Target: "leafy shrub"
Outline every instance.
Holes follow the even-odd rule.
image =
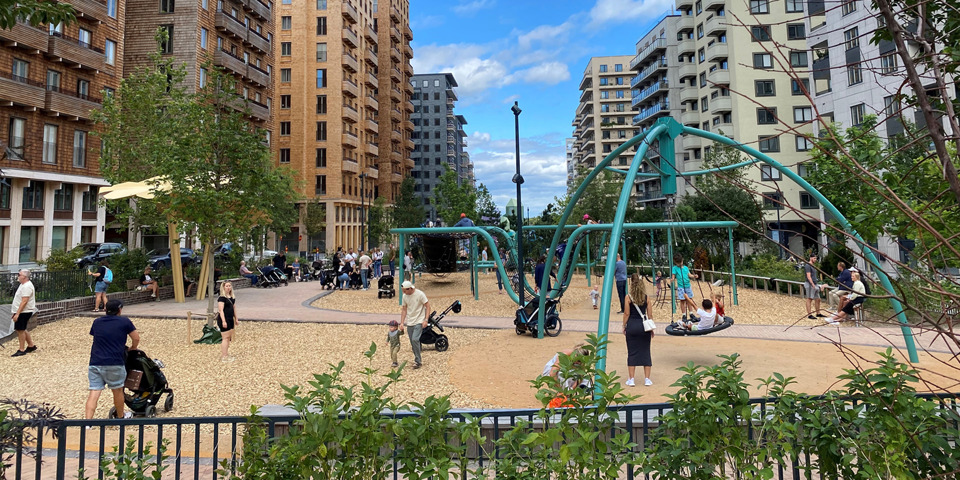
[[[143,249],[133,249],[123,253],[113,255],[109,257],[110,268],[113,272],[114,278],[108,289],[108,292],[117,292],[126,291],[126,281],[130,279],[138,279],[143,273],[144,269],[149,263],[149,258]]]
[[[68,251],[56,249],[53,249],[47,258],[37,263],[45,266],[47,271],[71,271],[77,269],[77,260],[84,256],[84,249],[79,245]]]
[[[104,479],[112,480],[116,479],[135,480],[160,479],[163,473],[168,467],[163,462],[170,457],[165,454],[167,445],[170,441],[165,439],[158,445],[156,455],[151,455],[153,444],[149,441],[143,448],[143,453],[139,452],[137,448],[137,437],[131,435],[126,438],[125,447],[122,451],[116,446],[112,448],[112,453],[104,455],[101,459],[100,464]],[[82,467],[78,473],[77,480],[89,480],[85,475],[84,469]]]
[[[38,404],[25,400],[0,399],[0,479],[6,479],[5,471],[18,450],[22,445],[23,453],[29,456],[35,456],[37,452],[33,449],[36,439],[33,434],[38,427],[56,433],[56,424],[65,418],[60,409],[47,404]]]

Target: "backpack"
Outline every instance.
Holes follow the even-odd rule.
[[[113,273],[111,269],[107,268],[104,269],[106,270],[103,281],[108,284],[113,282]]]

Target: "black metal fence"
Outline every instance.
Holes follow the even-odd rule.
[[[81,468],[86,478],[104,478],[99,468],[99,460],[116,449],[124,454],[125,438],[134,436],[137,458],[156,455],[156,445],[166,439],[169,443],[163,478],[216,480],[223,477],[217,471],[225,460],[229,472],[238,463],[242,450],[242,427],[249,420],[245,417],[160,418],[64,420],[49,428],[36,431],[36,445],[22,445],[13,453],[11,469],[7,471],[8,478],[24,479],[33,478],[76,478]],[[468,444],[466,450],[472,461],[481,466],[501,456],[493,443],[523,420],[533,422],[533,428],[538,428],[538,409],[465,411],[450,412],[450,417],[462,421],[468,415],[481,419],[481,433],[485,438],[483,445]],[[629,433],[639,452],[646,447],[659,423],[658,418],[673,407],[668,403],[621,406],[615,410],[619,417],[616,427]],[[270,416],[263,419],[270,437],[281,435],[301,419],[297,416]],[[798,480],[809,478],[809,473],[799,464],[775,464],[774,478]],[[928,394],[917,397],[940,400],[940,407],[957,412],[960,407],[960,394]],[[777,399],[753,399],[749,402],[760,412],[770,409]],[[394,458],[392,479],[399,479],[397,453],[386,450],[381,453]],[[621,466],[622,478],[635,479],[632,469]],[[751,440],[757,434],[753,424],[744,424]],[[414,413],[400,413],[392,416],[403,417]],[[34,459],[24,453],[35,450]],[[797,460],[809,466],[809,458]],[[852,398],[851,405],[860,403]],[[960,428],[955,420],[953,428]],[[145,453],[150,443],[153,447]],[[951,439],[954,445],[959,439]]]
[[[31,280],[36,290],[36,301],[41,302],[56,301],[85,296],[92,293],[91,281],[85,270],[77,269],[78,270],[50,272],[43,271],[39,272],[31,272]],[[0,274],[0,303],[11,303],[19,284],[16,272]]]

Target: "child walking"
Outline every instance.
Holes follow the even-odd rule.
[[[598,302],[600,294],[598,290],[598,286],[594,285],[592,290],[589,292],[589,296],[591,299],[593,307],[593,309],[598,309]]]
[[[400,348],[400,337],[398,328],[399,324],[396,320],[391,320],[388,324],[389,329],[387,337],[387,341],[390,346],[390,352],[392,363],[392,367],[399,367],[398,359],[398,355]]]

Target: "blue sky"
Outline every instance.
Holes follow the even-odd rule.
[[[578,85],[590,56],[633,55],[636,41],[674,5],[671,0],[411,0],[410,12],[414,55],[412,62],[415,73],[453,72],[458,82],[458,100],[456,111],[467,119],[468,150],[474,163],[477,180],[489,188],[501,210],[517,189],[510,181],[515,169],[514,148],[514,120],[510,108],[515,100],[520,102],[521,170],[524,177],[523,202],[533,216],[539,214],[548,203],[565,192],[566,173],[564,139],[572,134],[571,124],[579,98]]]

